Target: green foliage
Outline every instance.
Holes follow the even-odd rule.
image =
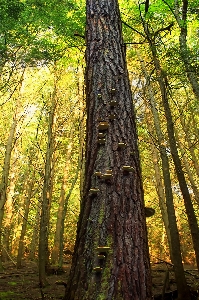
[[[19,0],[5,0],[0,2],[0,17],[1,21],[0,26],[0,31],[6,33],[6,31],[11,30],[12,30],[16,27],[18,22],[20,22],[20,19],[25,8],[25,5]]]
[[[11,281],[12,282],[8,282],[8,285],[12,286],[16,286],[17,284],[17,282]]]
[[[17,296],[14,292],[8,291],[6,292],[0,292],[0,299],[4,300],[8,300],[11,298],[9,297]]]
[[[78,41],[74,36],[74,32],[84,32],[85,14],[81,1],[76,2],[72,1],[59,1],[55,0],[48,2],[41,0],[30,0],[26,1],[12,0],[6,0],[1,2],[0,7],[0,16],[1,20],[0,27],[0,55],[2,60],[1,65],[4,65],[8,61],[15,61],[17,57],[21,64],[37,64],[39,61],[46,64],[59,59],[64,56],[67,48],[74,47],[82,44],[82,41]]]

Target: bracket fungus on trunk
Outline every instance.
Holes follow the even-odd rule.
[[[106,135],[106,133],[99,132],[98,135],[98,136],[100,139],[105,137]]]
[[[115,120],[117,118],[115,114],[110,114],[109,117],[110,120]]]
[[[135,169],[131,166],[124,166],[123,165],[122,170],[127,173],[135,171],[133,170]]]
[[[118,144],[118,148],[121,149],[125,148],[127,146],[126,143],[120,142]]]
[[[100,177],[101,177],[102,173],[98,171],[97,170],[94,174],[95,176]]]
[[[101,177],[102,179],[107,180],[111,179],[113,176],[112,174],[108,173],[104,173]]]
[[[99,131],[104,131],[108,129],[109,127],[109,123],[107,122],[100,122],[98,126]]]
[[[98,139],[98,144],[102,144],[101,145],[105,144],[106,140],[107,139]]]
[[[97,256],[99,260],[105,260],[106,256],[101,254],[100,254]]]
[[[111,90],[111,94],[113,97],[116,93],[116,90],[117,89],[113,88]]]
[[[96,250],[99,254],[105,253],[109,253],[108,252],[110,249],[110,247],[106,246],[98,246]]]
[[[111,100],[109,103],[111,107],[114,107],[118,105],[118,102],[115,100]]]
[[[93,267],[93,271],[97,273],[101,273],[102,269],[102,268],[98,266],[94,268]]]
[[[92,196],[96,196],[98,192],[99,192],[101,191],[97,188],[91,188],[89,191],[89,195]]]

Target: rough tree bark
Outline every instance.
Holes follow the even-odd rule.
[[[121,23],[118,4],[118,0],[87,0],[87,17],[86,40],[87,44],[86,59],[87,66],[86,73],[87,126],[85,178],[83,199],[82,200],[73,261],[64,299],[71,300],[84,299],[95,300],[104,299],[147,300],[152,299],[151,290],[151,282],[149,256],[147,242],[147,235],[141,174],[139,158],[135,120],[132,103],[132,99],[121,32]]]

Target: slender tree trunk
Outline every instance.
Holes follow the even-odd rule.
[[[168,87],[168,83],[167,78],[164,72],[161,67],[158,57],[156,47],[149,32],[147,27],[145,25],[145,30],[147,33],[148,40],[149,42],[154,64],[156,70],[158,83],[160,88],[163,107],[164,107],[165,116],[167,121],[167,128],[170,146],[171,152],[175,167],[176,172],[183,197],[187,215],[192,237],[196,258],[197,265],[199,270],[199,230],[193,206],[187,185],[181,163],[179,156],[175,138],[173,121],[169,104],[167,91]],[[179,300],[180,298],[184,299],[184,295],[179,296]]]
[[[28,218],[30,203],[31,198],[33,193],[34,181],[35,172],[32,173],[34,174],[31,174],[32,179],[27,180],[25,189],[25,193],[24,210],[23,220],[22,227],[19,242],[17,258],[17,268],[21,268],[22,266],[22,259],[24,248],[24,239],[26,232]]]
[[[51,108],[49,113],[48,136],[46,155],[45,166],[44,182],[43,187],[42,204],[41,211],[40,225],[39,244],[39,282],[41,287],[45,287],[48,283],[46,277],[46,272],[49,267],[49,249],[48,245],[49,225],[50,211],[50,207],[52,192],[52,160],[54,148],[54,137],[53,128],[54,120],[56,105],[56,84],[55,82],[54,91],[52,97],[52,101]]]
[[[68,203],[73,190],[75,186],[76,182],[77,181],[80,168],[80,159],[78,163],[78,164],[73,181],[69,190],[68,194],[66,196],[63,210],[62,215],[61,222],[61,226],[59,243],[59,267],[61,268],[63,264],[63,258],[64,240],[64,231],[65,227],[64,225],[67,211],[68,207]]]
[[[177,21],[180,28],[180,35],[179,39],[180,47],[180,53],[185,69],[187,76],[192,87],[194,93],[197,99],[199,100],[199,84],[196,70],[193,66],[190,59],[190,51],[187,46],[187,16],[188,0],[183,0],[182,3],[182,12],[180,12],[179,5],[179,0],[175,0],[175,11],[174,13]],[[179,17],[182,16],[182,18]]]
[[[60,193],[59,204],[57,215],[56,229],[54,239],[54,244],[51,255],[51,260],[52,264],[54,264],[58,263],[59,259],[60,247],[60,240],[61,236],[60,231],[61,233],[62,220],[64,208],[64,206],[66,198],[66,192],[67,182],[69,174],[69,167],[72,149],[72,147],[73,141],[72,143],[73,137],[73,131],[71,128],[71,132],[70,139],[71,141],[68,146],[66,157],[65,161],[66,161],[62,183],[61,189]]]
[[[151,108],[154,119],[154,123],[157,137],[160,154],[162,162],[162,168],[164,181],[166,201],[167,210],[168,216],[169,226],[171,241],[171,245],[172,261],[174,265],[175,276],[179,295],[178,294],[179,299],[184,299],[184,294],[189,300],[189,293],[185,277],[182,261],[180,246],[180,240],[177,225],[174,206],[173,199],[170,174],[169,167],[169,163],[167,154],[166,149],[164,136],[162,132],[159,117],[158,112],[156,108],[156,103],[154,97],[153,91],[150,85],[149,78],[143,62],[140,58],[142,69],[147,82],[147,87],[149,98]]]
[[[152,153],[154,168],[155,172],[156,184],[156,188],[159,200],[159,204],[163,221],[166,232],[167,239],[169,247],[170,253],[171,261],[174,262],[172,251],[171,235],[170,230],[169,223],[169,219],[167,210],[166,201],[163,184],[161,176],[160,165],[159,167],[158,158],[159,158],[158,151],[154,145],[153,143],[152,146]]]
[[[81,68],[79,68],[78,78],[79,78],[78,86],[79,106],[79,151],[80,171],[80,202],[83,197],[83,191],[84,181],[85,169],[84,171],[85,163],[85,118],[85,109],[84,96],[85,98],[84,91],[84,86],[83,82],[84,78],[83,69]]]
[[[4,213],[4,206],[6,202],[7,196],[8,179],[9,175],[10,167],[11,155],[13,147],[14,139],[17,123],[17,121],[16,116],[14,116],[12,125],[10,131],[6,146],[6,150],[5,155],[3,169],[2,173],[2,177],[0,185],[0,271],[3,270],[2,263],[2,225]]]
[[[187,128],[186,128],[184,120],[182,115],[180,113],[180,119],[181,123],[186,139],[186,141],[188,144],[189,149],[191,156],[192,161],[196,171],[198,178],[199,176],[199,167],[197,155],[195,153],[195,148],[193,144],[190,140],[190,139]]]
[[[161,128],[160,121],[157,109],[155,100],[155,96],[153,92],[153,89],[148,81],[148,74],[144,64],[139,55],[139,58],[144,75],[147,83],[146,90],[147,95],[149,100],[150,106],[153,116],[153,121],[155,125],[155,130],[157,137],[158,135],[157,143],[155,143],[154,139],[151,139],[151,149],[155,173],[156,185],[156,189],[159,201],[159,205],[161,212],[164,225],[166,232],[170,253],[171,260],[174,264],[173,254],[172,253],[171,232],[170,234],[169,220],[166,203],[166,198],[164,189],[164,185],[162,181],[162,175],[159,164],[159,150],[162,144],[163,147],[164,141],[163,134]],[[149,116],[145,111],[146,115],[146,121],[149,133],[150,133],[152,137],[154,130],[151,125],[151,122],[147,121],[151,118]],[[167,160],[167,165],[163,166],[162,164],[163,175],[164,173],[164,169],[168,167],[169,163],[166,151],[166,147],[163,153],[162,151],[162,155],[165,155]],[[168,199],[168,203],[173,206],[174,211],[173,198],[172,199]],[[165,184],[171,184],[171,179],[169,183],[164,181]],[[171,185],[170,187],[171,191],[172,191]],[[179,248],[179,254],[181,253]],[[146,100],[145,105],[147,106]],[[165,180],[165,175],[163,178]],[[176,223],[176,217],[175,220]]]
[[[194,111],[192,112],[192,116],[191,115],[193,124],[192,127],[193,125],[193,131],[195,134],[198,140],[199,140],[199,133],[198,122],[198,118],[196,117],[198,117],[197,113],[195,114],[193,114],[193,112],[195,112],[195,109],[193,109]]]
[[[11,249],[11,240],[10,242],[11,236],[12,227],[13,209],[13,200],[15,185],[15,173],[13,169],[10,173],[9,178],[10,176],[10,181],[9,185],[7,189],[7,199],[4,207],[5,217],[3,222],[4,224],[4,231],[3,244],[5,249],[7,253],[10,253]],[[6,260],[10,258],[8,257],[6,257]]]
[[[29,258],[30,260],[34,260],[35,259],[35,255],[37,250],[38,241],[39,231],[39,226],[41,211],[41,207],[39,205],[40,203],[39,201],[39,204],[38,204],[36,213],[34,223],[32,237],[30,245],[30,251]]]
[[[86,32],[87,50],[86,55],[87,69],[86,73],[87,113],[86,159],[84,192],[78,226],[75,248],[71,270],[65,295],[65,299],[69,300],[86,299],[104,299],[147,300],[152,299],[150,268],[143,194],[139,156],[137,142],[137,137],[134,112],[133,112],[131,91],[129,82],[121,33],[121,23],[118,4],[117,0],[101,0],[97,1],[87,0],[87,23]]]
[[[187,175],[192,189],[195,197],[195,199],[198,205],[199,205],[199,191],[192,174],[189,163],[188,162],[185,155],[185,152],[182,145],[180,140],[179,139],[178,134],[176,129],[175,134],[176,138],[181,154],[184,166],[186,170]]]

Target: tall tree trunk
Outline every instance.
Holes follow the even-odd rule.
[[[172,255],[171,230],[169,224],[169,219],[168,215],[166,202],[173,206],[174,211],[173,197],[172,192],[171,181],[165,182],[167,175],[163,171],[169,166],[169,162],[168,158],[164,144],[164,136],[161,129],[160,121],[156,104],[155,97],[152,86],[148,80],[149,79],[149,75],[147,72],[144,62],[141,58],[139,54],[138,56],[144,76],[146,80],[146,96],[149,101],[155,127],[155,131],[157,136],[157,142],[151,139],[151,149],[155,173],[156,185],[156,189],[159,201],[159,205],[162,216],[163,221],[166,232],[170,253],[170,257],[172,262],[174,263],[173,254]],[[150,117],[148,115],[145,111],[146,117],[146,121],[148,129],[151,137],[153,135],[154,129],[149,121]],[[171,185],[169,187],[171,191],[170,193],[165,195],[164,186],[167,185]],[[161,173],[159,162],[159,156],[158,152],[160,155],[162,163],[162,171]],[[172,198],[166,201],[166,196],[172,195]],[[160,146],[164,146],[164,151],[160,151]],[[167,165],[163,165],[163,161],[167,161]],[[172,223],[175,222],[176,224],[176,217]],[[162,177],[163,172],[163,177],[164,182],[163,184]],[[145,100],[146,108],[148,106]],[[165,156],[165,159],[162,159],[162,156]],[[175,241],[176,237],[173,237]],[[181,253],[179,248],[179,254]],[[179,235],[178,238],[179,241]],[[175,215],[175,210],[174,213]]]
[[[178,179],[180,187],[183,197],[186,211],[188,218],[189,225],[191,232],[196,258],[197,265],[199,270],[199,230],[193,206],[187,185],[181,163],[178,153],[174,131],[174,127],[170,107],[168,97],[168,81],[165,73],[162,69],[158,58],[157,51],[155,44],[146,25],[145,25],[145,30],[147,34],[149,45],[150,43],[150,48],[152,55],[155,69],[156,69],[157,78],[160,89],[162,102],[164,109],[165,115],[167,122],[167,128],[170,146],[171,152],[175,167],[175,169]],[[180,297],[184,299],[183,293]]]
[[[195,197],[195,199],[198,205],[199,205],[199,191],[196,183],[193,177],[192,171],[191,171],[189,163],[186,158],[185,153],[185,152],[181,143],[180,139],[179,139],[177,130],[175,130],[176,141],[177,141],[181,154],[183,163],[186,170],[187,175],[192,189]]]
[[[12,168],[12,172],[10,169],[10,176],[9,174],[10,181],[9,185],[7,189],[7,199],[4,207],[5,217],[3,222],[4,226],[4,234],[3,241],[4,249],[5,247],[7,253],[10,253],[11,249],[10,237],[11,235],[12,228],[13,210],[13,201],[15,185],[15,172]],[[7,256],[6,259],[9,259]]]
[[[12,125],[10,129],[10,133],[7,141],[3,169],[2,173],[2,177],[0,185],[0,271],[3,270],[2,261],[2,225],[4,213],[4,206],[6,202],[7,196],[8,179],[9,175],[10,167],[11,155],[13,147],[15,133],[17,124],[17,121],[16,114],[13,119],[13,121]]]
[[[159,205],[162,217],[163,223],[165,228],[168,244],[170,256],[171,261],[174,262],[172,250],[171,233],[170,227],[169,224],[169,220],[166,203],[166,198],[164,190],[164,186],[162,181],[162,177],[160,167],[158,162],[159,154],[158,156],[158,151],[155,145],[153,143],[152,145],[152,153],[154,168],[155,172],[156,184],[156,188],[158,196],[159,201]]]
[[[147,85],[148,97],[150,104],[151,109],[154,119],[155,130],[157,136],[159,149],[162,162],[162,169],[164,181],[166,201],[167,210],[168,214],[169,227],[171,240],[171,256],[174,267],[176,281],[179,294],[179,299],[183,299],[183,295],[187,295],[187,299],[189,299],[189,293],[185,277],[182,261],[181,251],[180,246],[180,242],[175,213],[171,183],[170,173],[169,168],[169,162],[166,150],[165,139],[161,129],[160,121],[156,104],[153,91],[151,87],[148,74],[145,68],[144,62],[140,59],[142,70],[146,79]]]
[[[63,210],[62,215],[61,222],[61,226],[59,243],[59,267],[62,267],[63,263],[63,254],[64,242],[63,244],[64,236],[64,229],[65,229],[64,225],[67,211],[68,207],[68,203],[73,190],[75,186],[76,182],[77,181],[80,168],[80,160],[78,160],[78,164],[73,181],[67,195],[66,196]]]
[[[196,154],[195,155],[195,150],[196,150],[192,142],[191,142],[189,134],[187,129],[185,125],[184,119],[182,114],[180,112],[180,120],[186,139],[186,143],[187,141],[188,145],[191,156],[192,161],[195,168],[195,172],[196,171],[198,178],[199,176],[199,167],[198,158]]]
[[[95,1],[87,0],[87,17],[86,38],[87,44],[86,59],[87,65],[86,76],[87,120],[86,157],[84,192],[78,226],[75,248],[71,270],[65,295],[65,299],[69,300],[86,299],[104,299],[147,300],[152,299],[150,268],[143,194],[135,119],[132,104],[132,99],[121,33],[121,23],[118,4],[117,0],[101,0]]]
[[[32,237],[30,245],[30,251],[29,258],[30,260],[34,260],[35,259],[35,255],[37,250],[38,241],[39,231],[39,226],[41,211],[41,207],[39,206],[40,202],[37,207],[37,209],[34,222],[33,229]]]
[[[83,81],[84,79],[83,69],[81,67],[77,69],[79,70],[78,75],[79,80],[78,83],[78,87],[79,107],[79,151],[80,171],[80,202],[83,197],[83,191],[84,181],[85,169],[84,171],[85,163],[85,115],[84,90],[85,89]]]
[[[19,242],[17,258],[17,268],[21,268],[22,266],[22,259],[24,247],[24,239],[26,232],[28,218],[30,203],[33,192],[33,189],[35,181],[34,176],[35,176],[35,172],[34,170],[32,175],[30,172],[31,176],[31,179],[29,178],[26,183],[25,186],[25,192],[24,211],[23,220],[20,237]]]
[[[159,164],[159,159],[158,150],[156,145],[154,145],[154,141],[151,140],[151,144],[152,150],[151,148],[152,153],[153,163],[155,172],[156,186],[157,193],[159,201],[159,205],[163,221],[166,232],[167,239],[169,247],[170,253],[170,257],[172,262],[174,263],[174,261],[172,251],[171,234],[171,230],[169,224],[169,220],[166,203],[166,198],[164,190],[164,185],[163,185],[161,172]],[[181,253],[180,250],[181,249],[178,249],[179,253]],[[173,201],[171,204],[173,205]],[[151,132],[153,131],[148,131]]]
[[[51,260],[52,264],[54,264],[58,263],[59,259],[60,247],[60,239],[61,235],[60,234],[61,230],[63,213],[64,209],[64,206],[66,198],[66,192],[67,182],[69,174],[69,167],[72,149],[72,147],[73,141],[72,143],[74,131],[71,129],[70,139],[71,141],[68,146],[66,157],[65,161],[66,161],[65,165],[64,172],[60,194],[58,211],[57,212],[57,216],[56,229],[54,239],[54,243],[51,255]]]
[[[49,250],[48,245],[49,225],[50,211],[50,207],[52,192],[52,162],[54,147],[54,136],[53,129],[54,119],[57,100],[56,102],[56,83],[55,81],[54,92],[52,96],[52,101],[51,108],[49,113],[48,134],[47,146],[45,164],[45,169],[43,189],[41,209],[40,225],[39,244],[39,282],[41,287],[45,287],[48,283],[46,277],[46,272],[49,266]]]
[[[199,84],[196,69],[192,64],[190,58],[190,51],[187,46],[187,18],[188,0],[183,0],[182,3],[182,12],[180,12],[179,4],[179,0],[175,0],[175,10],[174,14],[178,24],[180,28],[180,35],[179,39],[180,47],[180,53],[182,60],[183,61],[187,76],[192,87],[194,93],[197,99],[199,100]],[[182,18],[179,17],[182,16]]]

